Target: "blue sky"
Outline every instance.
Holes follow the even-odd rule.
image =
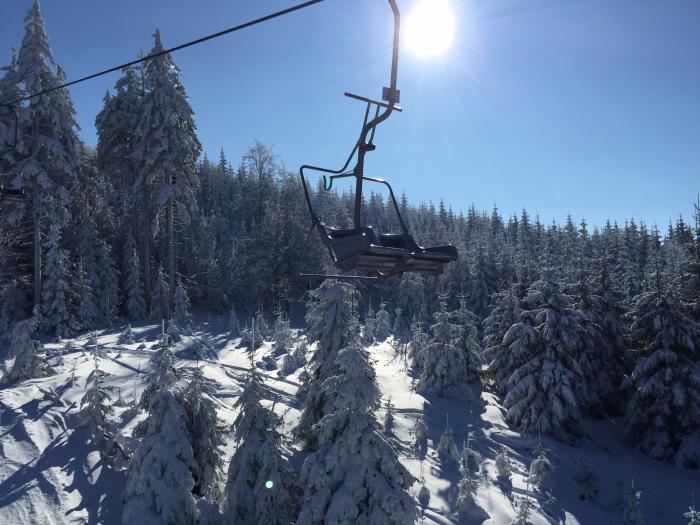
[[[681,212],[688,218],[700,186],[700,7],[698,0],[488,0],[450,0],[457,17],[457,38],[447,55],[424,59],[403,50],[398,78],[405,112],[394,116],[377,132],[377,151],[368,157],[367,174],[387,178],[413,202],[444,199],[456,210],[465,210],[471,202],[480,210],[497,205],[505,215],[526,208],[544,222],[563,221],[568,213],[594,224],[631,217],[664,227]],[[334,166],[342,162],[355,140],[364,107],[342,96],[346,90],[377,98],[387,83],[391,21],[388,6],[381,0],[327,0],[320,5],[252,29],[176,53],[205,150],[214,157],[222,146],[234,164],[256,139],[272,146],[290,171],[305,162]],[[139,50],[150,51],[154,28],[159,28],[168,47],[293,4],[286,0],[152,0],[144,1],[44,0],[42,6],[53,51],[71,79],[133,58]],[[86,142],[95,144],[94,120],[105,92],[118,78],[113,75],[70,88]],[[23,19],[31,0],[5,1],[0,42],[1,62],[9,60],[9,48],[20,45]],[[399,0],[405,15],[417,0]]]

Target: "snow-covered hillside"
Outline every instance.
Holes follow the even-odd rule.
[[[430,502],[420,513],[423,523],[471,523],[510,524],[524,505],[533,504],[530,523],[604,524],[621,522],[631,484],[641,492],[641,510],[648,524],[688,523],[684,517],[694,492],[700,494],[699,472],[674,467],[639,454],[625,441],[618,422],[584,421],[585,437],[573,447],[542,437],[521,435],[508,429],[496,394],[474,390],[452,400],[415,393],[416,377],[409,367],[407,358],[391,340],[369,348],[384,403],[376,417],[384,422],[389,399],[393,418],[384,430],[403,465],[430,490]],[[87,336],[46,345],[52,370],[48,377],[29,380],[0,389],[0,523],[119,523],[122,515],[126,455],[135,448],[130,437],[136,424],[146,416],[134,406],[144,386],[143,380],[161,328],[157,325],[134,327],[134,344],[120,344],[116,341],[123,327],[98,333],[96,341]],[[174,347],[178,368],[203,366],[203,374],[213,388],[213,397],[220,418],[228,425],[236,418],[234,404],[241,393],[251,359],[238,345],[240,339],[230,339],[223,319],[200,319],[197,330]],[[106,458],[91,442],[87,430],[78,427],[77,417],[88,377],[93,370],[96,351],[100,368],[107,373],[114,411],[109,420],[116,426],[117,443]],[[299,385],[298,372],[282,378],[274,371],[261,371],[273,397],[264,402],[283,418],[281,432],[288,439],[300,416],[300,405],[295,395]],[[454,433],[456,448],[461,456],[467,441],[469,476],[476,488],[474,503],[466,513],[458,514],[460,460],[436,450],[448,422]],[[528,469],[541,450],[553,466],[552,478],[539,489],[529,483]],[[598,482],[593,484],[600,492],[596,502],[580,500],[578,479],[584,463],[589,463]],[[511,482],[497,476],[496,458],[509,458],[512,471]],[[273,342],[267,342],[257,350],[254,361],[263,364],[263,358],[272,354]],[[423,420],[427,427],[427,442],[416,441],[416,423]],[[290,447],[292,465],[298,469],[305,453]],[[229,435],[225,449],[225,465],[234,451],[234,441]],[[412,485],[411,494],[417,497],[422,483]],[[303,342],[301,334],[295,344]]]

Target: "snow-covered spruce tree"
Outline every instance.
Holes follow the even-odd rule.
[[[355,309],[356,290],[353,286],[340,282],[324,281],[320,287],[311,292],[311,305],[307,311],[307,340],[309,344],[316,343],[316,350],[309,362],[309,374],[302,386],[305,395],[302,413],[294,434],[307,450],[315,448],[317,431],[312,428],[326,413],[324,409],[324,402],[321,386],[325,379],[334,375],[336,370],[336,358],[340,349],[346,346],[352,331],[357,328],[353,313]]]
[[[457,509],[460,514],[468,513],[474,505],[474,498],[476,495],[478,487],[478,481],[471,470],[468,468],[463,468],[461,471],[461,477],[459,483],[459,487],[457,503]]]
[[[92,330],[96,328],[96,324],[98,317],[98,313],[91,282],[88,278],[83,266],[82,260],[79,260],[76,269],[76,277],[75,281],[77,301],[78,305],[77,318],[78,323],[83,330]]]
[[[134,344],[134,337],[131,325],[132,324],[128,323],[123,332],[119,336],[117,340],[119,344]]]
[[[395,308],[395,316],[392,331],[397,338],[404,338],[407,334],[407,330],[405,322],[403,318],[402,309],[400,308]]]
[[[10,178],[13,187],[18,187],[20,182],[32,197],[25,200],[24,218],[33,221],[32,239],[33,251],[33,304],[47,306],[55,297],[44,298],[45,290],[42,280],[44,274],[51,278],[57,278],[58,274],[47,272],[42,260],[42,237],[46,235],[46,225],[64,226],[68,218],[67,206],[70,199],[70,189],[74,182],[78,166],[78,141],[74,109],[67,89],[60,89],[32,99],[19,109],[19,132],[17,147],[13,154],[14,161],[10,171]],[[18,55],[14,82],[25,93],[38,93],[65,83],[65,74],[54,58],[47,36],[39,2],[35,0],[24,20],[25,32]],[[62,315],[48,320],[58,322],[48,329],[60,331],[73,329]]]
[[[325,416],[314,426],[318,436],[316,451],[309,455],[302,466],[301,483],[306,488],[297,525],[305,525],[329,523],[344,524],[364,523],[403,524],[414,523],[416,519],[415,503],[407,491],[415,480],[399,462],[393,449],[381,434],[373,412],[379,407],[379,392],[374,371],[369,361],[369,354],[361,348],[358,338],[354,337],[336,356],[336,375],[326,378],[321,386],[322,396],[326,401]]]
[[[394,414],[394,406],[392,402],[390,396],[386,403],[386,409],[383,421],[383,431],[385,435],[389,436],[393,436]]]
[[[91,436],[94,443],[100,445],[107,441],[111,437],[109,417],[113,411],[110,399],[110,394],[114,387],[106,385],[107,374],[99,368],[98,355],[94,354],[94,364],[93,369],[87,379],[86,391],[81,401],[81,410],[78,416],[79,426],[87,429]]]
[[[4,382],[12,384],[28,379],[47,376],[49,370],[44,357],[38,354],[42,349],[41,343],[32,339],[36,326],[35,316],[29,319],[17,322],[14,327],[12,332],[9,352],[11,356],[15,356],[15,360],[13,366],[3,377]]]
[[[229,322],[228,326],[229,332],[230,337],[236,338],[241,336],[241,328],[237,313],[232,305],[229,315]]]
[[[277,357],[289,353],[292,348],[293,343],[292,340],[292,334],[289,321],[283,312],[279,311],[273,327],[273,355]]]
[[[152,318],[158,321],[170,318],[170,304],[169,297],[170,295],[169,286],[164,274],[162,264],[158,268],[153,287],[153,295],[151,303],[152,307]]]
[[[138,444],[128,464],[127,477],[124,492],[124,505],[122,517],[122,524],[145,523],[191,524],[196,522],[196,502],[192,492],[195,484],[192,473],[195,463],[187,421],[187,414],[179,395],[170,387],[165,386],[152,392],[148,397],[148,417],[135,428],[134,435]]]
[[[512,523],[512,525],[531,525],[530,519],[530,515],[533,504],[530,498],[524,495],[519,501],[518,511],[515,519]]]
[[[695,509],[694,501],[689,508],[688,512],[684,513],[682,516],[688,520],[688,525],[700,525],[700,512]]]
[[[584,460],[583,458],[579,458],[578,463],[578,471],[575,476],[574,480],[576,484],[577,495],[580,500],[593,502],[597,500],[600,491],[598,479],[589,460]]]
[[[389,313],[386,309],[386,303],[382,302],[379,310],[376,314],[374,334],[376,341],[381,342],[385,341],[391,334],[391,325]]]
[[[422,418],[417,419],[413,429],[414,439],[414,448],[418,449],[427,448],[428,430],[427,426]]]
[[[637,297],[632,312],[633,320],[630,331],[640,358],[632,373],[625,379],[623,387],[631,393],[627,410],[626,433],[637,442],[641,451],[656,459],[671,460],[681,444],[683,437],[697,432],[700,427],[700,386],[697,361],[700,347],[700,331],[696,323],[684,312],[682,304],[670,293],[664,294],[659,283],[657,291],[645,293]]]
[[[424,278],[419,274],[406,273],[401,279],[399,286],[397,302],[398,306],[402,311],[402,315],[405,323],[413,318],[423,320],[426,316],[426,299],[424,289]]]
[[[627,490],[624,503],[622,520],[624,525],[644,525],[645,521],[640,508],[641,498],[642,492],[634,487],[634,482],[632,482],[631,488]]]
[[[137,251],[134,246],[130,252],[125,270],[125,284],[126,306],[128,319],[133,320],[139,320],[146,318],[146,308],[145,295],[140,274],[140,263]]]
[[[282,364],[280,371],[280,375],[286,376],[303,367],[306,363],[306,356],[308,349],[307,344],[302,341],[294,350],[291,354],[287,354],[283,357]]]
[[[298,503],[299,490],[295,483],[296,478],[281,451],[281,437],[277,430],[280,420],[274,412],[261,403],[270,393],[256,370],[252,368],[247,383],[235,406],[240,411],[232,427],[238,445],[230,462],[222,506],[225,517],[232,523],[285,525],[294,521],[298,510]]]
[[[260,336],[264,340],[268,340],[270,335],[270,329],[267,323],[263,309],[260,307],[256,313],[254,320],[255,330]]]
[[[225,428],[218,417],[215,405],[211,398],[212,389],[208,387],[201,368],[193,368],[189,382],[183,393],[185,408],[193,455],[192,473],[194,482],[192,493],[198,498],[205,498],[213,502],[218,502],[221,496],[223,481],[222,462]]]
[[[495,462],[497,473],[497,478],[504,480],[510,480],[512,476],[512,471],[511,462],[508,453],[507,449],[503,446],[501,446],[497,454]]]
[[[454,439],[454,432],[449,423],[449,417],[448,417],[445,430],[441,436],[437,449],[438,454],[442,458],[448,458],[459,459],[459,451]]]
[[[553,470],[551,463],[545,454],[543,450],[541,450],[537,458],[531,462],[529,472],[528,481],[532,486],[541,490],[546,489],[551,478]]]
[[[488,364],[486,373],[488,378],[493,381],[496,392],[503,397],[507,393],[508,380],[511,375],[522,363],[517,360],[518,353],[513,351],[504,340],[506,334],[511,327],[520,321],[521,312],[514,289],[511,287],[494,295],[494,306],[489,316],[483,321],[484,331],[484,357]]]
[[[419,321],[413,321],[411,329],[411,340],[408,345],[408,356],[410,360],[412,368],[422,368],[424,363],[424,350],[428,344],[428,340],[427,336],[423,330],[422,323]]]
[[[139,403],[142,409],[146,409],[150,406],[151,399],[156,392],[174,387],[178,379],[178,372],[174,365],[174,356],[170,348],[165,335],[165,342],[161,343],[156,351],[152,355],[149,361],[151,369],[146,378],[146,385],[142,393]]]
[[[431,331],[433,335],[431,342],[423,352],[424,358],[423,369],[416,386],[416,392],[423,394],[435,394],[441,397],[449,397],[468,392],[468,387],[466,380],[470,377],[470,373],[466,354],[452,344],[456,326],[450,323],[450,314],[447,310],[446,298],[441,297],[440,308],[434,315],[436,323],[431,326]]]
[[[110,325],[118,314],[118,308],[120,296],[119,283],[119,273],[116,267],[111,248],[104,239],[98,239],[96,250],[97,284],[95,288],[95,297],[99,315],[99,321],[104,325]]]
[[[534,284],[528,293],[527,302],[533,309],[523,313],[524,321],[513,325],[506,334],[504,341],[523,363],[509,378],[507,395],[504,401],[508,421],[523,432],[548,434],[560,440],[571,441],[581,434],[581,408],[588,396],[577,359],[581,346],[581,336],[576,313],[567,306],[567,298],[561,292],[558,285],[549,278]]]
[[[190,311],[190,302],[186,290],[179,279],[175,291],[175,295],[173,311],[173,321],[179,330],[186,333],[191,328],[192,318]]]
[[[152,216],[151,205],[161,208],[166,222],[167,252],[165,259],[167,265],[168,287],[165,296],[168,307],[173,305],[175,290],[177,234],[175,226],[176,213],[183,224],[188,224],[195,201],[195,192],[199,186],[196,165],[201,149],[197,136],[193,115],[184,87],[180,80],[180,71],[169,54],[161,54],[164,49],[160,33],[156,29],[152,54],[160,55],[144,63],[144,95],[140,97],[137,112],[136,139],[131,156],[139,168],[139,175],[136,186],[143,189],[144,219],[150,230],[154,231],[158,208]],[[150,238],[147,234],[143,256],[145,264],[150,264],[150,250],[148,243]]]
[[[463,379],[470,383],[479,381],[479,371],[481,367],[481,348],[479,342],[478,318],[472,312],[467,309],[467,302],[465,298],[460,298],[460,308],[453,313],[454,322],[457,327],[453,335],[453,344],[465,354],[468,375]]]
[[[50,227],[48,236],[45,243],[46,255],[44,263],[41,302],[41,315],[42,323],[46,330],[53,332],[60,337],[69,337],[81,328],[80,327],[71,310],[75,301],[75,295],[70,285],[70,271],[68,254],[60,245],[61,234],[59,223],[53,222]]]
[[[374,313],[370,305],[369,309],[365,315],[363,324],[362,329],[362,342],[365,347],[371,346],[375,341],[375,326],[376,322]]]
[[[581,338],[581,350],[578,360],[587,389],[586,409],[594,414],[615,413],[620,397],[619,388],[623,374],[622,366],[624,355],[621,345],[621,334],[615,326],[615,320],[610,318],[611,312],[607,300],[591,293],[588,274],[580,269],[577,282],[571,287],[578,315]]]

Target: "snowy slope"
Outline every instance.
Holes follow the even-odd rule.
[[[384,400],[390,397],[395,408],[394,441],[402,461],[417,478],[423,461],[423,476],[433,496],[423,518],[424,523],[469,523],[508,524],[516,515],[514,505],[527,494],[536,503],[532,523],[602,524],[621,523],[619,503],[623,489],[633,484],[642,491],[642,509],[649,524],[685,524],[682,515],[690,503],[692,491],[700,493],[700,474],[656,462],[634,451],[623,439],[619,423],[586,421],[587,436],[576,448],[543,438],[541,444],[555,467],[551,494],[545,495],[528,489],[527,470],[538,446],[538,436],[523,436],[508,429],[496,396],[474,390],[471,399],[426,398],[411,391],[417,379],[389,342],[370,348]],[[87,441],[87,433],[75,429],[77,411],[92,364],[91,349],[85,348],[86,336],[58,344],[47,345],[55,375],[0,389],[0,523],[118,523],[121,515],[121,495],[125,478],[123,471],[109,466]],[[203,321],[192,338],[187,338],[175,347],[179,367],[204,366],[204,375],[216,385],[216,400],[221,418],[228,424],[236,417],[232,407],[241,389],[243,377],[250,364],[247,354],[226,336],[223,320]],[[129,345],[116,344],[118,330],[99,333],[100,367],[110,374],[109,383],[114,386],[115,422],[123,436],[120,443],[128,451],[130,433],[141,416],[129,406],[143,388],[142,377],[159,331],[157,325],[134,328],[136,343]],[[457,460],[440,461],[435,449],[445,426],[447,413],[459,447],[471,431],[471,445],[480,455],[478,502],[468,517],[455,514],[459,474]],[[294,395],[298,387],[297,374],[281,379],[273,370],[264,373],[274,394],[274,411],[284,416],[283,433],[288,436],[299,415],[299,405]],[[600,481],[601,495],[596,504],[577,500],[573,478],[579,453],[591,462]],[[496,482],[494,459],[500,445],[508,448],[513,465],[512,487]],[[422,451],[414,449],[412,431],[417,417],[424,417],[429,433],[428,449]],[[268,342],[256,352],[256,360],[272,351]],[[298,452],[291,462],[298,466],[304,457]],[[229,440],[227,459],[232,452]],[[411,490],[417,494],[418,483]]]

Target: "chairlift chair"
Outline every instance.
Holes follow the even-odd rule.
[[[447,264],[458,259],[458,250],[452,245],[421,247],[410,234],[399,209],[391,185],[383,179],[364,176],[365,154],[376,149],[374,139],[377,126],[388,118],[394,111],[401,112],[400,101],[400,92],[397,88],[400,24],[400,14],[395,0],[388,0],[394,16],[394,30],[390,87],[383,87],[382,102],[346,92],[345,96],[366,103],[364,119],[360,136],[347,160],[341,169],[335,170],[304,164],[300,169],[300,175],[312,221],[312,229],[316,229],[334,264],[341,271],[363,271],[376,278],[385,278],[409,272],[418,272],[435,275],[442,275]],[[323,189],[329,192],[335,179],[355,177],[354,227],[350,229],[338,229],[325,224],[314,210],[305,175],[305,169],[323,173]],[[387,187],[402,230],[399,234],[376,233],[371,226],[363,225],[361,214],[363,181],[382,184]],[[354,168],[347,170],[354,157],[356,161]]]

